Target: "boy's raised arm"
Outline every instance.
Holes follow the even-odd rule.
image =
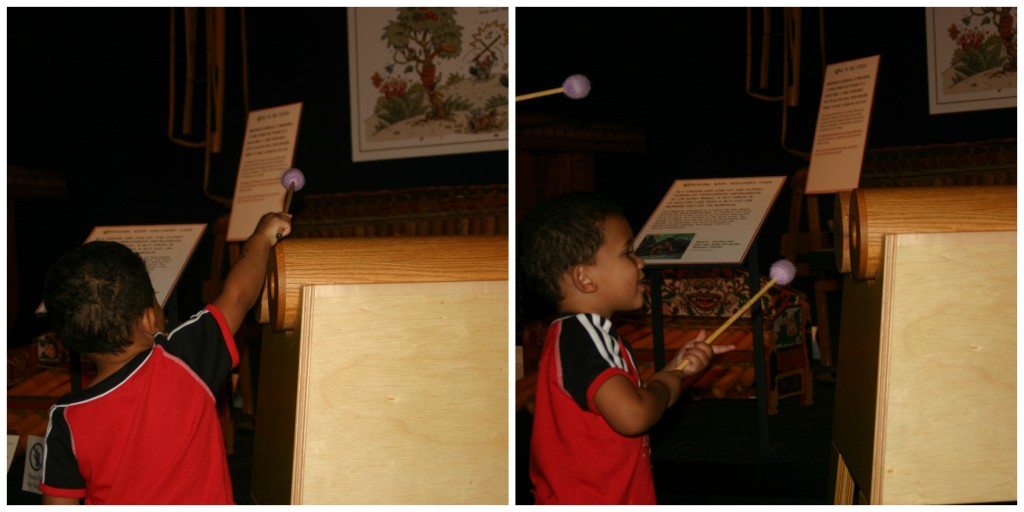
[[[243,244],[239,260],[233,265],[225,280],[222,292],[214,301],[214,305],[221,311],[230,329],[234,333],[239,329],[247,313],[255,304],[264,285],[271,249],[277,243],[279,234],[283,237],[290,234],[292,215],[285,213],[268,213],[261,218],[254,232]]]

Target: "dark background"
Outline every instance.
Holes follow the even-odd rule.
[[[576,120],[608,121],[642,129],[647,137],[647,154],[602,157],[597,160],[597,189],[617,195],[625,204],[635,231],[639,229],[675,179],[772,175],[790,175],[807,161],[783,148],[782,103],[757,100],[745,92],[748,8],[517,8],[516,13],[516,95],[558,87],[567,76],[578,73],[588,76],[593,86],[588,98],[573,100],[558,95],[516,103],[517,113],[555,114]],[[818,29],[824,27],[824,65],[880,54],[881,59],[866,149],[990,140],[1016,136],[1016,108],[935,115],[929,114],[925,8],[803,8],[802,64],[799,105],[789,109],[785,145],[794,152],[810,152],[820,98],[823,69]],[[757,88],[763,8],[753,8],[753,91],[770,97],[782,93],[782,8],[771,9],[773,26],[770,88]],[[773,211],[789,209],[784,196]]]
[[[41,300],[41,276],[59,255],[82,243],[94,226],[173,223],[211,223],[230,209],[203,194],[204,151],[176,145],[168,137],[171,19],[173,11],[177,24],[178,102],[183,95],[183,8],[7,8],[7,166],[62,175],[68,185],[63,199],[8,197],[9,228],[14,244],[7,257],[16,261],[17,300],[9,306],[9,345],[26,343],[46,325],[32,314]],[[295,196],[291,212],[301,215],[303,195],[418,187],[508,183],[507,151],[355,163],[351,159],[346,8],[227,8],[226,110],[224,150],[211,156],[209,194],[226,199],[233,195],[246,118],[242,89],[242,12],[245,17],[250,111],[302,101],[303,107],[294,163],[307,176],[307,187]],[[199,307],[199,282],[207,278],[211,248],[209,229],[177,287],[177,300],[183,315]],[[197,83],[197,133],[203,134],[204,82]],[[205,78],[204,58],[199,63],[199,78]],[[206,48],[200,24],[200,55]]]

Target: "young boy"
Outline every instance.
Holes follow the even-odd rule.
[[[616,311],[634,310],[643,306],[643,261],[632,250],[633,234],[618,205],[594,194],[578,193],[565,195],[535,207],[522,221],[520,269],[530,286],[556,306],[561,316],[548,329],[539,368],[530,456],[530,472],[536,504],[655,504],[655,496],[647,432],[661,417],[667,408],[675,403],[681,391],[681,378],[703,371],[713,354],[733,350],[733,346],[713,347],[704,344],[705,332],[681,348],[665,369],[656,373],[645,383],[641,381],[629,343],[617,335],[609,320]],[[683,371],[672,371],[684,358],[691,362]]]
[[[219,297],[172,332],[164,335],[165,321],[142,258],[126,247],[114,242],[90,242],[59,258],[45,277],[44,301],[58,337],[70,348],[94,360],[98,373],[85,390],[62,397],[51,409],[46,436],[42,482],[43,504],[117,504],[233,504],[233,495],[223,438],[215,403],[215,394],[239,359],[233,336],[258,298],[264,281],[271,247],[291,230],[291,214],[270,212],[261,218],[254,232],[243,245],[240,260],[230,269]]]

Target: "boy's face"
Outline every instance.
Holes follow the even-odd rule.
[[[591,276],[597,286],[596,298],[602,309],[600,313],[609,318],[615,311],[628,311],[637,309],[643,306],[644,288],[642,284],[644,261],[633,252],[633,233],[627,221],[622,216],[609,216],[603,224],[604,242],[597,252],[594,263],[591,267]]]

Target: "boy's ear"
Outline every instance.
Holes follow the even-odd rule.
[[[578,264],[571,268],[570,275],[573,286],[583,293],[592,293],[598,289],[590,274],[590,265]]]
[[[157,317],[156,310],[152,307],[147,307],[144,311],[140,321],[141,322],[140,327],[148,334],[154,334],[162,330],[157,324]]]

